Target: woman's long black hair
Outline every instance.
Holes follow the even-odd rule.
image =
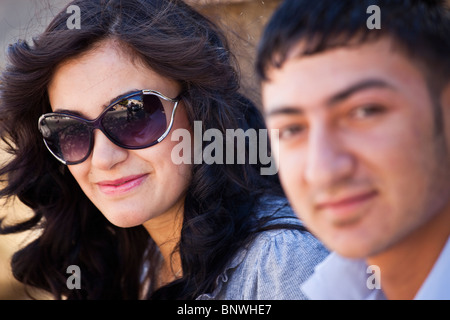
[[[66,22],[70,15],[64,10],[55,17],[44,33],[29,43],[22,41],[10,46],[8,52],[9,63],[0,80],[0,133],[6,149],[13,157],[0,169],[3,187],[0,191],[1,198],[17,197],[33,211],[34,215],[26,221],[11,225],[1,224],[0,233],[14,233],[35,229],[40,231],[39,237],[14,254],[12,261],[13,274],[20,282],[52,292],[55,298],[84,299],[137,299],[142,289],[142,266],[147,261],[151,273],[159,258],[158,249],[143,226],[120,228],[110,224],[82,191],[73,177],[45,148],[37,128],[37,120],[41,114],[50,111],[47,87],[58,65],[87,51],[100,41],[110,39],[118,41],[124,50],[161,75],[179,82],[184,90],[183,99],[190,121],[202,120],[203,129],[216,128],[225,133],[226,129],[264,129],[263,119],[255,106],[239,92],[239,77],[236,66],[224,36],[213,23],[182,2],[173,0],[129,0],[125,1],[77,0],[70,3],[79,7],[81,14],[80,29],[69,29]],[[197,164],[193,166],[193,177],[187,192],[181,238],[177,248],[180,252],[183,274],[181,278],[148,294],[148,298],[191,299],[214,289],[216,279],[239,248],[248,243],[258,231],[264,230],[263,221],[258,221],[251,214],[256,199],[266,193],[283,194],[276,176],[260,176],[260,164],[250,164]],[[69,265],[78,265],[81,271],[81,290],[69,290],[66,284]]]

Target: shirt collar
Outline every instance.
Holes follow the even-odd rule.
[[[303,284],[302,289],[310,299],[319,299],[366,300],[370,300],[374,299],[379,300],[386,299],[381,289],[371,288],[367,285],[367,281],[372,274],[368,269],[366,262],[362,259],[353,259],[345,258],[333,252],[321,263],[316,266],[314,274]],[[450,236],[439,257],[428,276],[416,295],[415,299],[419,300],[426,299],[450,299],[450,281],[448,277],[448,270],[450,270]]]
[[[372,273],[371,271],[368,271],[365,261],[361,259],[351,259],[342,257],[333,252],[321,263],[316,266],[314,274],[302,285],[302,289],[310,299],[329,300],[362,300],[385,299],[383,292],[379,289],[370,289],[367,282]]]
[[[450,300],[450,279],[448,275],[450,268],[450,237],[449,237],[439,257],[421,288],[419,290],[414,299],[421,300]]]

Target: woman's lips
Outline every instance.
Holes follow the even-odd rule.
[[[106,180],[98,182],[97,184],[102,192],[109,195],[117,195],[125,193],[130,191],[136,188],[141,185],[148,175],[146,174],[141,174],[139,175],[133,175],[125,177],[120,179],[114,180]]]

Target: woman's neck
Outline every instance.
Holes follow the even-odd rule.
[[[173,207],[171,210],[159,216],[147,221],[143,224],[150,236],[158,247],[162,257],[162,262],[158,276],[160,286],[170,282],[174,280],[182,275],[181,260],[177,246],[181,237],[181,230],[183,221],[184,201],[183,203]]]

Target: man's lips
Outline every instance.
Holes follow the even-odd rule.
[[[375,191],[371,191],[369,192],[363,193],[352,196],[351,196],[336,200],[324,201],[321,202],[316,206],[318,210],[320,210],[326,208],[330,208],[343,206],[366,200],[376,195],[378,193]]]
[[[139,186],[145,179],[149,175],[145,174],[140,174],[136,175],[132,175],[124,177],[119,179],[113,180],[106,180],[98,182],[97,183],[101,191],[107,194],[119,194],[124,193]]]

